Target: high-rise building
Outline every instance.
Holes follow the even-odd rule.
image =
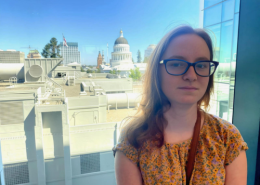
[[[27,54],[27,58],[41,58],[41,55],[40,55],[38,50],[30,50],[28,56]]]
[[[23,52],[18,51],[14,50],[8,50],[6,51],[0,50],[0,63],[24,63],[25,56]]]
[[[62,41],[60,44],[60,55],[62,56],[63,60],[63,65],[66,65],[70,63],[77,62],[75,63],[81,64],[80,55],[80,51],[78,51],[78,43],[76,42],[67,42],[68,47],[63,45]]]
[[[144,55],[144,59],[149,57],[152,53],[156,46],[157,45],[152,44],[150,45],[149,45],[145,51]]]

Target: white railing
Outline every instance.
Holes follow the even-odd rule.
[[[45,84],[47,88],[47,89],[51,89],[53,93],[54,92],[61,92],[63,88],[62,87],[61,85],[57,83],[46,75],[45,78]]]
[[[13,86],[17,85],[17,78],[15,77],[10,77],[9,80],[9,85],[15,87]]]
[[[42,94],[37,94],[37,96],[36,96],[38,104],[44,104],[44,102],[51,102],[56,101],[56,105],[58,101],[64,103],[65,97],[65,90],[63,90],[62,86],[57,83],[53,80],[47,76],[45,76],[45,92]]]

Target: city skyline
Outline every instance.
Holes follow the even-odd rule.
[[[0,22],[1,26],[0,35],[0,49],[4,50],[11,49],[24,52],[26,57],[30,50],[25,48],[30,45],[32,49],[36,49],[41,53],[43,48],[50,40],[53,37],[57,38],[58,43],[62,42],[62,33],[68,42],[78,42],[81,55],[81,64],[90,65],[95,65],[97,61],[98,52],[104,50],[105,60],[107,60],[107,44],[109,45],[108,58],[111,59],[111,54],[115,41],[119,36],[120,29],[124,32],[124,36],[129,43],[133,58],[136,63],[137,51],[140,50],[143,58],[145,51],[150,44],[157,44],[162,37],[171,29],[180,24],[189,24],[194,27],[199,27],[199,1],[165,1],[165,3],[144,1],[140,2],[136,1],[127,2],[115,1],[108,2],[104,1],[96,2],[73,1],[73,5],[70,1],[56,2],[48,1],[31,3],[17,2],[13,0],[2,3],[0,9]],[[46,8],[47,3],[53,5]]]

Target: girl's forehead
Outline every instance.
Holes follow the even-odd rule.
[[[188,34],[186,35],[182,35],[175,38],[171,40],[163,55],[163,59],[172,58],[172,56],[179,56],[183,58],[194,58],[192,57],[199,58],[205,58],[210,59],[210,52],[206,42],[205,41],[205,40],[198,36],[194,34]]]

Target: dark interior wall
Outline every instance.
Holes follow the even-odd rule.
[[[239,129],[244,139],[247,143],[250,149],[247,151],[248,169],[248,185],[258,184],[255,179],[259,179],[259,173],[256,173],[257,169],[257,156],[259,132],[260,106],[260,54],[259,50],[260,46],[260,36],[259,32],[260,28],[260,13],[259,9],[260,5],[260,0],[241,0],[240,5],[239,31],[238,34],[237,63],[236,70],[234,104],[233,122],[235,126]]]

